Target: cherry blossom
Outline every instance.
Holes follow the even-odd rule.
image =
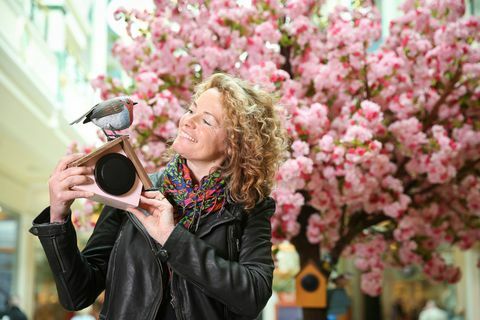
[[[389,36],[382,39],[379,10],[368,5],[351,8],[338,7],[327,17],[320,17],[320,1],[298,1],[254,0],[250,5],[231,0],[195,1],[157,0],[155,12],[117,10],[117,17],[126,21],[130,39],[117,41],[112,50],[132,83],[124,83],[115,78],[100,76],[91,81],[104,99],[121,94],[133,95],[139,102],[135,110],[135,121],[128,131],[143,163],[150,172],[164,165],[160,157],[176,132],[176,125],[184,107],[189,104],[194,85],[215,71],[223,71],[242,77],[269,91],[279,93],[279,111],[292,142],[289,159],[280,167],[273,193],[277,206],[271,221],[274,242],[305,237],[322,251],[322,259],[330,263],[325,272],[331,272],[341,256],[351,256],[362,273],[361,288],[370,295],[378,295],[381,291],[382,273],[386,266],[403,267],[417,263],[431,280],[453,283],[460,278],[459,269],[445,262],[439,248],[454,245],[467,250],[480,240],[480,183],[479,178],[480,146],[480,125],[478,107],[480,96],[480,18],[464,17],[465,2],[457,0],[405,0],[401,7],[403,14],[391,22]],[[382,44],[375,50],[371,49],[381,38]]]

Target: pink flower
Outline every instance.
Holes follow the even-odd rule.
[[[351,142],[358,141],[363,143],[369,141],[373,136],[371,131],[364,127],[362,127],[357,125],[353,125],[348,128],[346,133],[342,140],[344,142]]]
[[[361,279],[361,290],[371,296],[377,296],[381,293],[382,289],[382,274],[381,270],[373,270],[373,271],[366,273],[362,274]]]
[[[310,216],[309,221],[307,228],[307,237],[310,243],[317,244],[321,242],[323,238],[323,232],[325,228],[323,225],[320,215],[316,214],[314,214]]]
[[[295,141],[294,141],[291,147],[293,151],[293,156],[297,158],[301,156],[308,155],[309,153],[309,145],[305,142],[297,140]]]
[[[277,26],[271,21],[266,21],[256,26],[255,31],[255,33],[265,41],[267,41],[271,43],[275,43],[279,41],[281,36],[281,34],[279,31]]]
[[[151,72],[145,72],[138,74],[136,77],[136,81],[138,89],[138,93],[139,95],[144,97],[149,98],[153,97],[156,92],[158,91],[158,87],[163,84],[163,81],[159,79],[157,75],[155,73]]]

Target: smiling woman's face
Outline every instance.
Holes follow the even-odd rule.
[[[226,143],[226,130],[224,127],[224,112],[221,100],[221,93],[215,88],[210,88],[201,94],[192,104],[186,113],[180,119],[178,134],[172,146],[176,152],[188,160],[200,163],[220,165],[225,157]]]

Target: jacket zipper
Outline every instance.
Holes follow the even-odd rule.
[[[129,213],[128,214],[131,218],[131,220],[147,241],[153,253],[154,251],[155,253],[155,247],[151,240],[150,236],[146,232],[141,224],[133,214]],[[162,299],[157,299],[157,300],[154,306],[154,311],[152,319],[155,319],[156,315],[157,314],[163,298],[163,291],[162,293]],[[159,267],[161,273],[163,272],[161,264],[158,262],[158,258],[154,257],[155,262],[156,262]]]
[[[57,259],[59,263],[61,268],[61,272],[64,273],[66,271],[65,268],[64,264],[59,252],[58,246],[56,241],[55,236],[51,236],[51,238],[54,249],[56,256]]]
[[[234,250],[233,246],[236,244],[232,244],[232,241],[234,241],[234,227],[233,225],[229,225],[229,239],[228,241],[229,259],[232,260],[234,259]]]
[[[181,308],[178,302],[177,301],[176,294],[174,293],[176,289],[176,282],[174,281],[175,277],[175,275],[173,271],[172,270],[172,275],[170,280],[171,284],[172,305],[173,308],[177,319],[178,320],[182,320],[184,319],[183,314],[181,311]]]
[[[237,248],[237,252],[239,252],[239,240],[234,237],[235,230],[235,226],[233,224],[228,226],[229,233],[229,240],[227,241],[228,245],[229,256],[229,260],[233,261],[235,258],[234,248]],[[228,310],[226,306],[224,306],[224,319],[228,320],[229,318]]]
[[[114,281],[115,273],[115,265],[117,254],[118,247],[118,243],[120,239],[123,232],[124,226],[125,223],[123,223],[122,227],[121,227],[119,235],[117,238],[117,245],[115,245],[115,246],[112,258],[113,258],[112,264],[111,281],[113,285],[112,287],[111,294],[115,293],[115,287],[116,281]],[[105,319],[108,319],[108,317],[110,309],[108,309],[105,315]],[[112,300],[113,296],[109,296],[110,300]]]
[[[61,272],[60,278],[67,294],[68,300],[72,307],[75,307],[67,285],[63,274],[66,272],[65,267],[59,251],[55,236],[51,236],[51,239],[54,249],[57,260],[60,264]]]

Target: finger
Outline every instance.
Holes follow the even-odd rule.
[[[83,191],[70,191],[75,198],[85,198],[87,199],[93,197],[95,194],[93,192]]]
[[[149,198],[142,195],[140,197],[141,201],[143,199],[147,203],[153,203],[151,204],[155,203],[151,201],[155,201],[156,204],[154,205],[158,206],[162,204],[164,205],[167,203],[171,203],[162,195],[161,195],[155,198]]]
[[[152,215],[158,215],[160,208],[162,208],[162,203],[157,201],[158,202],[150,203],[145,202],[145,200],[140,199],[140,204],[139,202],[138,208],[144,209],[145,210]],[[149,200],[147,199],[146,199],[147,201]]]
[[[59,162],[54,170],[54,172],[59,172],[65,169],[66,169],[67,165],[72,162],[80,158],[86,154],[84,153],[75,153],[71,154],[62,158]]]
[[[128,211],[135,215],[140,222],[144,225],[146,221],[147,217],[144,213],[139,210],[135,208],[128,208],[127,211]]]
[[[62,171],[61,172],[58,177],[58,181],[62,181],[67,178],[71,176],[84,175],[89,175],[93,174],[95,168],[91,167],[81,166],[79,167],[71,167],[66,169]]]
[[[158,208],[154,206],[153,206],[140,202],[138,206],[138,208],[140,208],[146,211],[150,214],[152,214],[152,212],[155,212]]]
[[[153,199],[154,198],[161,199],[166,197],[159,191],[145,191],[147,192],[143,192],[143,194],[145,197]]]
[[[151,211],[146,208],[143,207],[139,205],[140,206],[134,207],[130,207],[132,208],[127,209],[128,211],[133,210],[137,212],[142,214],[142,216],[147,217],[147,218],[152,216]]]
[[[63,198],[62,200],[64,201],[75,200],[73,199],[83,198],[87,199],[93,197],[94,195],[94,193],[85,191],[76,190],[72,191],[68,191],[64,193]]]
[[[151,199],[141,196],[140,199],[140,203],[143,204],[150,205],[148,206],[158,207],[162,205],[163,201],[158,199]]]
[[[83,175],[77,175],[75,176],[71,176],[65,179],[61,182],[61,185],[62,189],[69,189],[73,187],[74,186],[91,184],[94,183],[94,180],[87,176]]]

